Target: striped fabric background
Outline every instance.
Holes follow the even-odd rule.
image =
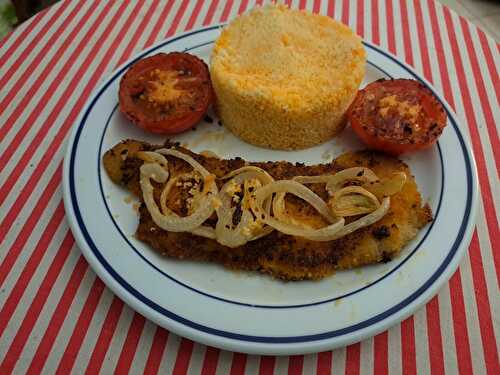
[[[0,373],[120,373],[233,374],[330,373],[363,374],[374,373],[479,373],[500,374],[497,341],[500,330],[499,274],[500,270],[499,196],[500,144],[498,130],[500,119],[500,46],[474,26],[433,0],[292,1],[291,6],[329,15],[349,25],[367,40],[379,45],[413,66],[433,83],[455,110],[471,140],[478,167],[481,195],[477,225],[469,250],[459,269],[435,298],[404,322],[375,337],[342,349],[310,355],[285,357],[263,357],[232,353],[204,346],[179,337],[156,326],[129,308],[109,291],[88,266],[76,245],[66,222],[61,193],[61,170],[68,132],[92,90],[117,66],[145,47],[179,32],[228,20],[256,4],[246,0],[82,1],[64,1],[37,15],[0,42]]]

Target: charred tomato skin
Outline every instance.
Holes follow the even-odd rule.
[[[176,134],[184,131],[192,127],[201,120],[214,100],[214,96],[208,68],[204,61],[191,54],[178,52],[167,53],[161,53],[142,59],[133,64],[121,79],[119,90],[119,109],[131,122],[147,131],[160,134]],[[158,96],[162,100],[157,100]]]
[[[412,152],[427,148],[433,145],[441,134],[446,125],[447,116],[444,108],[431,90],[418,81],[407,79],[396,79],[388,80],[382,79],[371,83],[359,91],[347,112],[347,119],[353,129],[362,141],[371,148],[396,156],[405,153]]]

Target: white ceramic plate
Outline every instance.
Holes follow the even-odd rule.
[[[352,343],[375,334],[404,319],[433,296],[455,270],[468,245],[473,227],[478,194],[475,162],[460,127],[445,102],[448,113],[448,125],[436,147],[404,158],[414,174],[423,197],[431,205],[435,219],[391,262],[338,273],[319,282],[281,282],[258,274],[230,271],[217,265],[173,260],[159,256],[150,248],[133,237],[138,220],[129,194],[112,183],[103,170],[101,157],[105,151],[123,139],[130,138],[162,143],[164,138],[148,134],[129,124],[117,109],[119,78],[135,60],[150,54],[172,51],[188,51],[208,61],[213,42],[220,32],[220,27],[210,27],[185,34],[163,42],[142,53],[119,68],[90,98],[72,132],[64,165],[64,198],[67,215],[77,242],[86,258],[101,279],[121,298],[133,308],[156,323],[174,332],[199,342],[234,351],[265,354],[284,354],[316,352]],[[327,162],[344,151],[362,148],[349,129],[334,141],[302,151],[290,152],[272,151],[252,146],[237,139],[217,124],[216,118],[212,124],[206,123],[175,138],[195,151],[210,150],[222,157],[241,157],[248,160],[284,160],[305,162],[311,164]],[[372,45],[365,44],[368,57],[367,73],[364,84],[383,77],[422,79],[416,73],[392,56]]]

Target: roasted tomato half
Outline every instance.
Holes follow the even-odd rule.
[[[447,115],[442,105],[430,90],[418,81],[406,79],[382,80],[373,82],[359,91],[347,113],[347,118],[354,130],[361,139],[365,143],[371,148],[395,155],[427,148],[435,143],[446,125]]]
[[[169,134],[174,134],[182,132],[194,126],[205,114],[214,97],[207,65],[201,59],[187,53],[174,52],[166,54],[162,53],[142,59],[133,65],[121,79],[119,93],[119,103],[120,109],[133,123],[146,130],[154,133]]]

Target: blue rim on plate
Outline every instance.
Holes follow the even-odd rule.
[[[86,243],[100,264],[118,284],[140,302],[164,316],[186,326],[205,333],[239,341],[254,343],[282,344],[299,343],[318,341],[345,335],[371,326],[402,310],[425,293],[441,275],[453,259],[465,237],[472,213],[474,183],[473,162],[470,157],[463,137],[452,115],[445,106],[452,127],[458,137],[466,166],[467,196],[464,215],[457,235],[446,257],[431,277],[414,292],[397,304],[374,316],[361,322],[341,329],[310,335],[277,337],[245,335],[212,328],[187,319],[172,312],[157,304],[143,295],[118,274],[106,260],[94,243],[83,221],[75,190],[75,175],[74,164],[80,136],[89,114],[99,97],[113,81],[119,76],[132,64],[143,56],[182,38],[219,28],[221,26],[212,26],[187,33],[163,42],[139,55],[128,63],[120,68],[94,96],[83,115],[74,132],[73,142],[68,152],[69,159],[68,163],[69,173],[68,177],[69,201],[74,212],[78,228]],[[410,69],[391,55],[368,43],[364,43],[366,47],[370,48],[385,56],[400,66],[436,94],[432,88]],[[300,308],[333,301],[329,300],[305,305],[279,306],[258,306],[243,304],[241,305],[262,308]],[[222,301],[240,304],[239,302],[225,300],[197,290],[192,290],[208,297],[215,298]],[[418,246],[411,254],[401,262],[400,267],[417,250]],[[442,164],[442,154],[439,148],[440,159]],[[444,180],[440,188],[443,192]],[[440,198],[438,207],[442,204]],[[443,179],[444,172],[442,167]]]

